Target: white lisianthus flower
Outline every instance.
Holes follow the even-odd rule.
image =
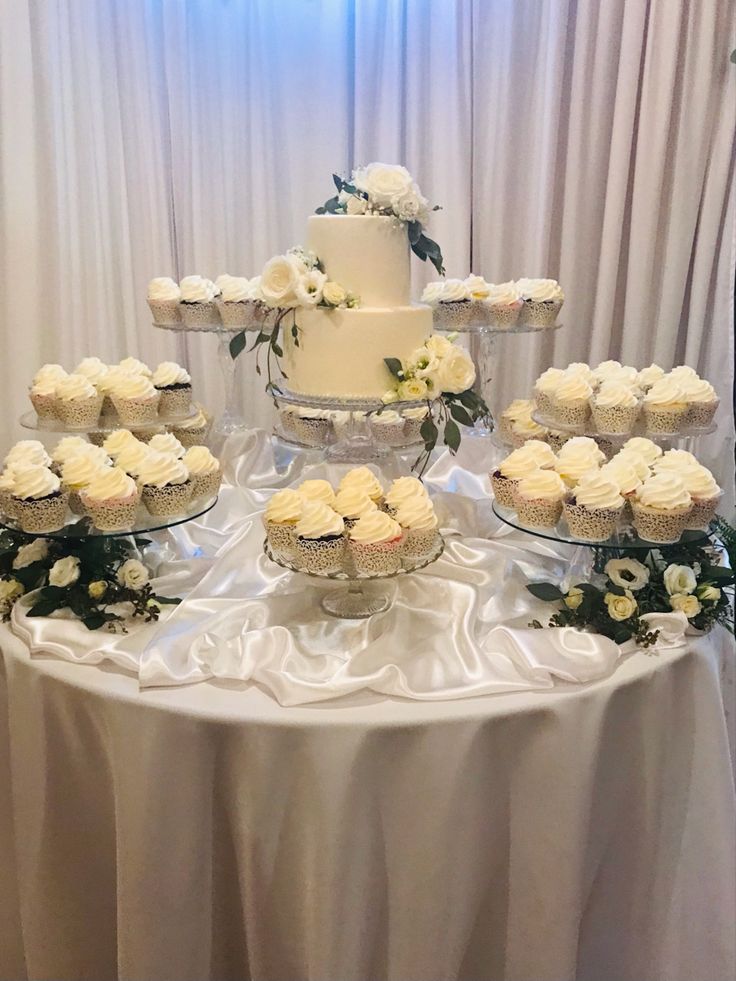
[[[436,384],[441,391],[453,394],[458,394],[470,389],[476,379],[476,371],[472,360],[466,351],[458,347],[452,347],[448,353],[441,357],[436,379]]]
[[[99,580],[90,583],[88,587],[88,595],[95,600],[100,600],[105,594],[107,590],[107,583],[103,580]]]
[[[360,306],[360,298],[358,295],[351,293],[347,293],[346,302],[347,308],[352,309]]]
[[[663,576],[664,585],[669,595],[672,596],[676,594],[690,594],[695,591],[697,584],[695,573],[691,567],[683,565],[671,564],[665,570]]]
[[[57,560],[51,568],[49,574],[49,584],[53,586],[62,587],[66,587],[72,585],[79,579],[80,571],[80,563],[78,558],[73,556],[68,556],[61,559]]]
[[[453,346],[451,342],[448,338],[438,334],[432,334],[425,343],[425,348],[433,355],[440,357],[444,356],[452,350]]]
[[[425,379],[416,378],[412,378],[404,381],[399,384],[397,390],[399,400],[411,401],[420,400],[426,398],[428,393],[428,387]]]
[[[325,281],[322,291],[322,297],[325,302],[332,306],[336,307],[346,302],[347,298],[347,293],[340,284],[333,281]]]
[[[23,585],[17,579],[10,579],[6,580],[0,580],[0,607],[7,608],[11,603],[25,592]]]
[[[576,610],[582,603],[584,596],[584,592],[579,587],[575,586],[569,589],[564,599],[564,602],[567,607],[572,610]]]
[[[48,551],[48,545],[45,539],[39,538],[26,545],[20,547],[12,564],[12,568],[16,570],[24,568],[37,561],[41,561],[47,557]]]
[[[393,199],[412,189],[414,183],[411,175],[406,168],[400,165],[393,165],[374,162],[362,168],[358,168],[354,171],[352,182],[357,189],[366,193],[372,207],[391,208]]]
[[[702,608],[701,604],[695,595],[683,593],[678,593],[670,595],[670,606],[675,611],[682,612],[689,620],[696,616],[701,612]]]
[[[696,593],[697,596],[701,601],[714,603],[721,599],[721,589],[711,584],[705,584],[697,588]]]
[[[265,265],[261,275],[260,284],[260,292],[265,302],[271,307],[289,307],[296,304],[295,291],[300,278],[302,263],[293,256],[280,255],[272,258]]]
[[[132,590],[138,591],[144,587],[149,581],[149,575],[147,567],[137,559],[129,559],[120,566],[117,573],[117,580],[120,585]]]
[[[605,593],[604,600],[608,609],[609,616],[614,620],[620,622],[628,619],[633,616],[637,609],[637,603],[630,590],[626,590],[625,595],[620,595],[613,593]]]
[[[312,269],[303,274],[298,281],[295,290],[295,298],[300,306],[309,307],[315,307],[321,300],[323,287],[327,280],[327,276],[317,269]]]
[[[612,559],[608,561],[604,569],[605,573],[613,584],[635,591],[640,589],[648,583],[650,574],[646,566],[634,559],[626,558],[622,559]]]
[[[389,390],[385,392],[381,398],[381,401],[385,404],[390,404],[395,402],[399,400],[399,396],[396,390]]]
[[[368,206],[368,202],[364,197],[356,195],[347,195],[346,212],[349,215],[365,215]]]

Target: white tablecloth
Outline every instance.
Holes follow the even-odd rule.
[[[541,690],[434,701],[385,696],[366,687],[328,702],[281,705],[263,684],[213,678],[201,685],[141,689],[137,671],[157,639],[143,631],[105,646],[95,634],[86,659],[69,623],[59,623],[57,657],[31,656],[25,640],[0,627],[9,720],[0,733],[0,785],[12,788],[0,801],[0,977],[161,979],[397,979],[589,979],[597,981],[726,981],[734,976],[734,792],[725,705],[733,702],[732,643],[723,630],[669,650],[617,657],[585,685],[545,678]],[[194,573],[174,562],[162,567],[182,588],[225,561],[243,524],[229,504],[224,521],[177,533],[195,564]],[[473,511],[480,481],[439,461],[435,475],[439,489],[467,494],[458,511]],[[272,480],[249,456],[252,482]],[[559,562],[559,554],[529,553],[531,563]],[[385,645],[406,643],[407,622]]]

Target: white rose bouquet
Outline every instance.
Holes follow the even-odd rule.
[[[431,210],[438,210],[438,205],[432,209],[408,170],[404,166],[376,162],[354,169],[347,181],[333,173],[333,180],[338,193],[316,209],[316,214],[377,215],[394,217],[406,224],[409,241],[413,251],[422,261],[430,260],[440,275],[444,275],[443,257],[439,245],[427,236],[424,230]]]

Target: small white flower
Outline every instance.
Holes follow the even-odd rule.
[[[389,390],[385,392],[381,398],[381,401],[385,404],[390,404],[395,402],[399,400],[399,396],[396,390]]]
[[[61,587],[69,586],[76,582],[79,578],[80,572],[80,567],[79,558],[72,556],[68,556],[56,561],[49,572],[49,584],[54,586]]]
[[[696,589],[696,594],[701,601],[710,602],[717,602],[721,597],[721,589],[711,584],[704,584]]]
[[[565,605],[572,610],[576,610],[582,603],[584,597],[584,593],[578,586],[573,586],[568,590],[564,600]]]
[[[117,573],[117,580],[120,585],[132,590],[138,591],[144,587],[149,581],[149,575],[148,570],[144,564],[136,559],[129,559],[120,566]]]
[[[604,569],[605,573],[613,584],[635,591],[647,584],[649,580],[649,571],[646,566],[634,559],[628,558],[612,559],[608,561]]]
[[[614,620],[620,622],[628,619],[637,611],[637,604],[630,590],[626,590],[625,596],[613,593],[605,593],[604,600],[608,608],[609,616]]]
[[[295,289],[295,298],[300,306],[313,307],[317,305],[321,300],[323,295],[322,291],[327,278],[325,274],[316,269],[312,269],[302,274],[297,283]]]
[[[701,612],[702,608],[701,604],[695,595],[680,593],[670,595],[670,605],[673,610],[681,612],[690,620]]]
[[[325,281],[322,291],[322,297],[324,301],[331,306],[337,307],[346,302],[347,294],[343,287],[340,284],[333,281]]]
[[[412,401],[426,398],[428,393],[428,387],[425,379],[416,378],[412,378],[404,381],[399,384],[397,390],[398,396],[400,400]]]
[[[691,567],[683,565],[671,564],[665,570],[663,577],[664,584],[667,591],[670,596],[677,594],[692,594],[696,588],[697,584],[695,573]]]
[[[16,570],[22,569],[35,562],[41,561],[47,557],[48,551],[48,545],[46,540],[42,538],[38,538],[28,544],[20,547],[12,564],[12,568]]]
[[[452,349],[452,343],[448,338],[438,334],[434,334],[429,337],[424,346],[434,356],[441,357],[449,353]]]
[[[347,195],[346,209],[347,215],[361,215],[365,214],[368,206],[368,202],[364,197],[356,195]]]

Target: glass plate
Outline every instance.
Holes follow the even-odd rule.
[[[435,546],[431,553],[417,559],[402,557],[402,568],[395,572],[378,574],[360,574],[351,569],[347,560],[345,571],[335,572],[312,572],[280,556],[276,556],[266,538],[263,544],[264,552],[270,560],[283,568],[319,579],[346,582],[362,582],[394,578],[400,575],[411,573],[424,568],[433,563],[442,555],[445,545],[443,538],[438,534]]]

